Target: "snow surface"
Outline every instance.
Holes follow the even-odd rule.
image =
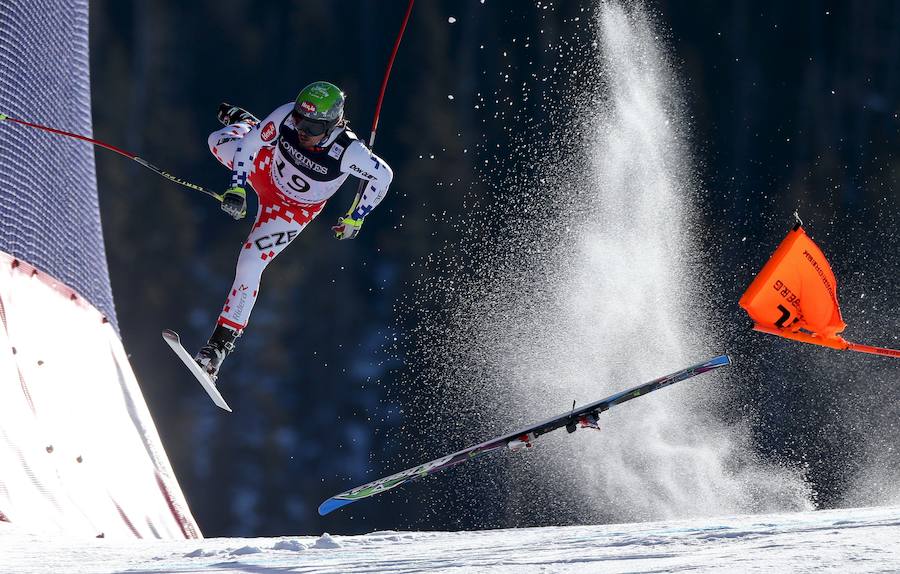
[[[280,573],[404,573],[427,572],[478,573],[627,572],[900,572],[900,506],[781,514],[720,517],[665,522],[457,532],[406,532],[384,531],[355,536],[301,536],[281,538],[117,541],[98,539],[47,538],[18,533],[12,525],[0,522],[0,571],[12,573],[57,573],[78,574],[123,572],[153,574],[182,572],[271,574]]]

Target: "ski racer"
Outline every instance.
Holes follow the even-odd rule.
[[[244,330],[257,297],[263,270],[319,213],[327,201],[350,175],[367,181],[362,193],[333,229],[338,240],[353,239],[360,232],[364,219],[383,199],[394,176],[386,162],[371,152],[349,128],[343,114],[345,95],[337,86],[322,80],[307,85],[294,101],[280,106],[261,121],[245,110],[223,102],[217,117],[226,127],[211,134],[208,139],[210,150],[219,162],[232,170],[231,184],[224,194],[220,208],[238,221],[247,214],[246,189],[248,185],[257,193],[259,204],[255,222],[239,254],[235,278],[212,335],[195,357],[196,362],[215,380],[224,359],[234,348],[236,340]]]

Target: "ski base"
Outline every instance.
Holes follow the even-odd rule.
[[[214,382],[195,361],[191,355],[186,351],[180,342],[179,334],[169,329],[162,330],[162,337],[174,352],[203,387],[215,405],[229,412],[233,412],[232,410],[216,387]]]

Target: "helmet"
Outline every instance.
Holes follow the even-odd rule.
[[[311,136],[328,135],[343,117],[344,94],[336,85],[322,81],[318,81],[310,84],[303,89],[297,97],[292,115],[297,130]]]

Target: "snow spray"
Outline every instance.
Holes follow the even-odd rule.
[[[701,237],[702,219],[695,204],[701,190],[694,172],[688,138],[689,114],[680,98],[681,86],[651,16],[639,7],[626,9],[615,3],[599,3],[586,24],[588,37],[558,44],[558,56],[533,75],[540,83],[533,93],[523,80],[522,94],[480,99],[498,109],[524,109],[526,101],[544,98],[546,135],[535,127],[510,144],[512,158],[525,158],[504,174],[490,173],[492,197],[476,199],[459,228],[465,240],[456,248],[429,257],[433,273],[421,279],[418,298],[409,306],[418,316],[403,359],[417,363],[410,380],[431,382],[406,401],[407,435],[401,441],[418,447],[436,435],[446,441],[428,455],[447,453],[581,403],[639,384],[726,350],[722,348],[709,313],[716,296]],[[657,393],[600,417],[601,432],[554,433],[526,453],[497,456],[458,473],[450,495],[459,501],[418,502],[439,516],[470,511],[488,527],[645,520],[751,512],[812,509],[809,491],[800,471],[761,460],[754,452],[748,424],[726,408],[728,381],[741,377],[738,363],[727,378],[718,374]],[[428,458],[410,447],[408,462]],[[436,492],[442,487],[434,479],[423,491]]]
[[[679,98],[680,85],[650,17],[640,9],[629,12],[612,3],[601,5],[595,17],[598,32],[597,53],[602,89],[586,96],[594,108],[583,115],[588,153],[585,172],[590,204],[581,223],[576,255],[567,261],[566,279],[560,287],[570,347],[586,351],[581,361],[563,363],[580,397],[609,391],[658,376],[667,369],[719,350],[709,310],[716,294],[708,282],[694,201],[700,190],[692,169],[691,151],[687,142],[688,114]],[[757,462],[752,453],[744,424],[727,425],[715,419],[724,388],[720,377],[676,389],[609,415],[603,436],[584,436],[561,446],[554,468],[565,467],[572,488],[591,502],[597,514],[609,519],[649,519],[809,508],[808,492],[797,473]],[[730,377],[740,378],[739,363]]]

